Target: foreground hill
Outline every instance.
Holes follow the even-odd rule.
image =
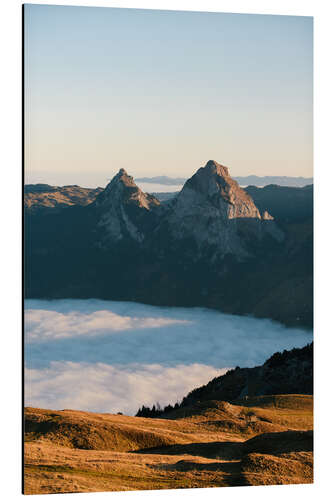
[[[277,352],[266,361],[263,365],[252,368],[238,368],[228,371],[225,375],[215,378],[207,384],[192,391],[183,400],[181,406],[190,406],[199,401],[215,399],[232,401],[242,398],[251,398],[257,396],[262,396],[262,401],[265,402],[265,396],[276,394],[313,394],[313,343],[301,348],[295,348],[289,351]],[[297,402],[296,395],[292,401]],[[268,396],[268,401],[272,400]]]
[[[303,348],[274,354],[262,367],[232,370],[225,375],[214,379],[208,384],[191,392],[180,404],[152,416],[160,418],[135,417],[70,410],[57,411],[34,408],[25,408],[25,466],[24,485],[25,493],[52,493],[207,487],[250,485],[309,483],[313,480],[313,398],[311,394],[267,394],[267,389],[281,391],[293,388],[312,390],[312,344]],[[262,396],[255,395],[266,380],[266,394]],[[253,373],[256,384],[251,386],[249,373]],[[243,378],[246,382],[246,392],[240,382]]]
[[[170,419],[154,419],[105,414],[97,414],[70,410],[56,411],[27,408],[25,412],[25,466],[24,489],[26,494],[156,489],[230,486],[241,485],[309,483],[313,481],[312,462],[312,396],[287,395],[258,397],[235,404],[218,401],[207,401],[193,415]]]

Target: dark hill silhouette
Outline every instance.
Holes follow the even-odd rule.
[[[313,217],[313,185],[309,185],[301,188],[293,187],[284,187],[276,185],[270,185],[260,188],[253,186],[248,186],[245,190],[253,199],[258,207],[261,211],[268,210],[276,220],[282,223],[297,222],[302,222]]]
[[[214,401],[223,401],[234,402],[244,399],[250,403],[252,398],[280,394],[313,394],[313,342],[304,347],[274,353],[263,365],[252,368],[241,368],[237,367],[220,376],[216,377],[206,384],[193,390],[183,398],[182,402],[175,405],[167,405],[163,409],[155,406],[151,408],[143,406],[139,409],[136,416],[149,417],[163,417],[169,418],[187,415],[205,408],[205,402]]]

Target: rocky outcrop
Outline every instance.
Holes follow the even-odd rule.
[[[155,221],[155,215],[151,212],[161,204],[154,196],[144,193],[134,182],[133,177],[129,176],[124,169],[120,169],[118,173],[111,181],[100,195],[96,199],[93,205],[98,214],[98,227],[104,229],[105,233],[103,240],[104,244],[108,243],[110,244],[128,238],[140,243],[145,239],[145,234],[148,229]]]
[[[177,197],[175,205],[175,211],[180,211],[181,215],[186,216],[188,212],[192,213],[197,210],[207,208],[211,209],[213,206],[218,212],[218,216],[225,219],[248,218],[261,218],[260,213],[250,196],[233,180],[229,174],[228,168],[217,163],[216,161],[210,160],[206,165],[198,170],[185,184],[183,188]]]
[[[96,199],[93,206],[98,214],[97,228],[104,230],[99,232],[99,242],[104,248],[122,240],[130,240],[140,244],[144,244],[163,253],[168,250],[170,244],[181,246],[183,241],[190,241],[194,244],[192,250],[193,260],[198,260],[207,249],[213,254],[212,259],[230,254],[240,260],[245,259],[252,254],[247,241],[255,240],[256,244],[269,235],[279,242],[283,240],[283,233],[278,229],[267,210],[262,215],[250,196],[231,177],[227,168],[211,160],[186,182],[182,190],[171,203],[161,205],[160,201],[152,195],[144,193],[135,183],[132,177],[122,168],[105,189]]]
[[[259,241],[269,235],[279,242],[283,240],[283,234],[273,222],[273,218],[266,210],[262,215],[249,194],[240,187],[236,181],[231,178],[228,168],[219,164],[211,159],[205,166],[201,168],[187,181],[182,189],[174,199],[167,217],[168,226],[172,237],[178,240],[190,238],[194,240],[198,248],[199,255],[207,247],[215,247],[215,256],[222,257],[229,254],[243,260],[251,254],[246,241],[253,239]]]

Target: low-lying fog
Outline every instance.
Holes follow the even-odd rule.
[[[181,190],[183,186],[181,185],[170,185],[154,183],[137,182],[137,184],[140,188],[143,191],[147,193],[170,192],[177,192]]]
[[[280,324],[269,320],[229,315],[203,308],[175,308],[159,307],[127,302],[116,302],[91,299],[87,300],[26,300],[25,305],[25,405],[53,409],[66,408],[114,413],[119,411],[133,415],[142,404],[151,405],[158,402],[162,405],[179,401],[191,390],[222,374],[232,366],[249,367],[263,363],[273,352],[303,346],[312,340],[312,332],[301,329],[287,328]]]

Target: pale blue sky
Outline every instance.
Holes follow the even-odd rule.
[[[271,175],[312,176],[312,17],[303,17],[181,12],[87,7],[69,7],[38,5],[25,5],[26,182],[46,182],[59,185],[72,183],[88,186],[103,185],[122,167],[135,177],[161,175],[189,177],[210,158],[228,166],[232,175]]]

